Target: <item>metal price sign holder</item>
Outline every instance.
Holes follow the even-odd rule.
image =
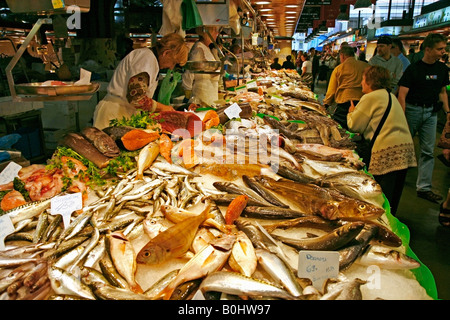
[[[6,68],[6,74],[11,95],[13,101],[17,102],[28,101],[44,101],[67,100],[89,100],[95,92],[97,92],[100,86],[98,83],[92,83],[85,85],[78,85],[68,82],[63,85],[46,85],[42,83],[15,84],[12,71],[18,62],[28,46],[43,24],[52,24],[52,20],[49,15],[62,14],[66,14],[69,7],[74,6],[82,12],[89,12],[90,8],[90,0],[6,0],[6,1],[12,13],[33,13],[40,16],[26,37],[23,43],[17,51]]]

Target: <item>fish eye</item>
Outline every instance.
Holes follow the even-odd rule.
[[[364,204],[360,204],[359,207],[360,210],[364,210],[366,207],[366,205]]]
[[[147,250],[145,253],[144,251],[144,256],[146,257],[150,256],[150,254]]]

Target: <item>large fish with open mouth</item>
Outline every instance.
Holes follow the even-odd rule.
[[[331,191],[313,184],[303,184],[288,180],[279,180],[277,181],[267,177],[260,176],[256,178],[267,187],[271,189],[274,193],[288,199],[298,207],[297,209],[306,214],[315,215],[319,215],[327,219],[332,220],[341,218],[354,219],[372,219],[380,217],[385,211],[381,208],[370,203],[360,200],[345,196],[337,192],[331,192]]]

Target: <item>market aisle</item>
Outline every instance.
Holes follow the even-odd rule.
[[[398,209],[397,218],[409,228],[410,232],[410,247],[420,260],[424,264],[428,267],[434,276],[438,292],[439,299],[450,300],[450,228],[444,228],[438,223],[439,205],[417,197],[415,187],[415,182],[417,174],[417,168],[409,170],[407,175],[406,182]],[[450,186],[450,168],[446,167],[441,161],[436,158],[433,176],[434,190],[445,197]],[[321,102],[325,94],[326,82],[319,82],[314,89],[318,97]],[[441,150],[436,147],[435,152],[436,156],[440,154]],[[414,142],[418,146],[418,140],[416,136]],[[438,133],[442,132],[442,128],[438,127]]]

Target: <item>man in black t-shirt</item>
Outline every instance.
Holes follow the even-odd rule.
[[[418,165],[418,175],[416,183],[417,196],[436,203],[443,199],[440,195],[436,194],[431,190],[432,186],[432,174],[434,167],[434,151],[436,135],[437,117],[437,113],[441,108],[448,114],[449,108],[446,87],[449,83],[449,77],[448,68],[439,60],[445,52],[447,40],[442,34],[435,34],[431,33],[423,40],[424,55],[422,59],[410,65],[403,74],[398,84],[399,88],[398,99],[404,110],[412,136],[418,133],[420,144],[420,155]]]

